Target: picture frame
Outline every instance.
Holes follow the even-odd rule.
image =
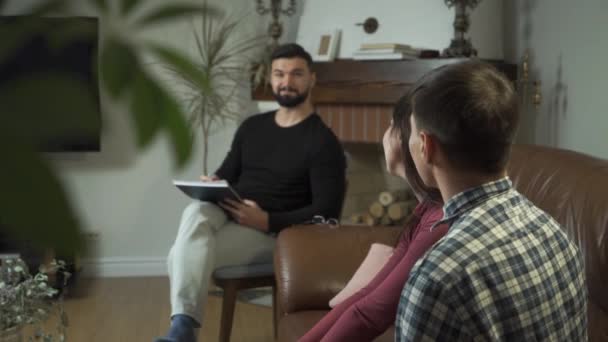
[[[328,62],[333,61],[337,57],[341,34],[341,30],[336,29],[334,30],[327,30],[314,34],[308,36],[308,41],[300,43],[311,53],[314,62]]]

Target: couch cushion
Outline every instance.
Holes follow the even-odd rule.
[[[316,324],[328,311],[318,310],[313,311],[301,311],[289,314],[281,318],[279,322],[278,333],[278,342],[295,342]],[[394,341],[394,327],[390,327],[385,333],[374,340],[376,342],[385,342]]]

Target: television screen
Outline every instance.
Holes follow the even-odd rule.
[[[32,142],[43,152],[100,151],[101,121],[97,66],[98,36],[98,19],[87,17],[45,17],[23,16],[2,16],[0,20],[0,115],[5,117],[0,121],[14,126],[15,134]]]

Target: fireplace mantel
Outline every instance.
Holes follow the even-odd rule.
[[[347,59],[330,62],[318,62],[314,64],[313,68],[317,75],[317,84],[313,90],[312,97],[319,113],[340,139],[345,142],[364,142],[373,143],[380,142],[384,131],[388,125],[393,106],[402,95],[408,90],[411,85],[427,72],[443,65],[455,63],[466,60],[462,58],[436,58],[434,59],[399,60],[361,61]],[[508,78],[515,82],[517,77],[517,66],[499,61],[487,61],[506,74]],[[273,100],[270,88],[266,86],[256,88],[252,94],[253,100]]]

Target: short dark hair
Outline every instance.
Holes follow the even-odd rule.
[[[412,114],[411,96],[409,93],[402,96],[398,101],[394,108],[392,117],[393,125],[390,133],[398,135],[401,141],[401,147],[406,179],[414,193],[427,200],[438,202],[442,202],[442,198],[438,189],[434,188],[430,188],[425,185],[417,170],[412,157],[408,142],[411,130],[410,118]]]
[[[489,64],[478,60],[472,60],[443,66],[430,72],[417,82],[412,91],[413,113],[418,127],[435,137],[446,154],[448,160],[458,167],[490,174],[504,170],[508,161],[519,118],[518,98],[512,84],[505,75]]]
[[[304,59],[307,63],[310,70],[312,70],[313,62],[311,55],[301,46],[295,43],[289,43],[287,44],[281,45],[276,48],[271,55],[271,64],[275,59],[286,58],[294,58],[298,57]]]

